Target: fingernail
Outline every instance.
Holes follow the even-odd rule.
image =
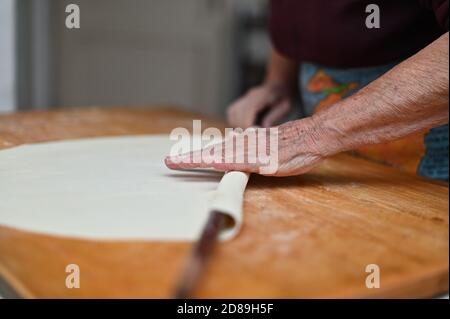
[[[174,162],[170,156],[167,156],[164,160],[165,165],[169,168],[174,168],[176,165],[176,163]]]

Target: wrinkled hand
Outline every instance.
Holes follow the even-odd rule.
[[[252,126],[259,125],[263,127],[272,127],[281,121],[289,112],[291,110],[292,104],[290,93],[284,88],[280,86],[269,84],[265,84],[248,91],[246,95],[239,99],[228,108],[228,121],[231,126],[245,129]],[[267,109],[267,113],[262,120],[262,123],[256,123],[259,113],[263,111]]]
[[[268,176],[289,176],[302,174],[310,170],[317,164],[323,160],[326,149],[319,141],[321,140],[321,132],[314,123],[312,117],[300,120],[286,123],[276,128],[271,128],[271,138],[276,140],[278,145],[274,148],[272,143],[270,143],[271,148],[266,146],[266,154],[270,154],[273,160],[272,155],[276,153],[276,165],[275,170],[267,171],[268,164],[266,160],[264,162],[257,151],[256,159],[253,163],[248,160],[250,155],[249,152],[254,143],[242,143],[243,147],[236,147],[236,150],[230,156],[225,150],[231,139],[235,140],[246,133],[234,133],[225,138],[224,142],[211,146],[200,151],[193,152],[171,157],[171,156],[166,157],[165,162],[168,168],[179,170],[187,169],[210,168],[220,171],[241,171],[255,173]],[[261,132],[261,136],[269,134],[267,129],[253,129],[257,134]],[[247,159],[243,162],[237,163],[235,159],[240,157]],[[193,158],[201,159],[200,162],[194,163]],[[259,145],[260,139],[255,142]]]

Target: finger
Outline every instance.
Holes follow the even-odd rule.
[[[260,112],[272,104],[276,102],[276,97],[269,93],[265,90],[258,88],[251,90],[243,97],[238,100],[228,108],[228,119],[230,124],[234,127],[239,127],[245,129],[249,127],[254,126]]]
[[[207,168],[202,162],[198,163],[190,162],[184,162],[176,160],[174,157],[167,156],[164,161],[166,166],[170,169],[175,170],[184,170],[200,168]]]
[[[224,149],[226,143],[223,142],[198,150],[185,153],[184,154],[167,156],[164,160],[167,167],[171,169],[186,169],[205,168],[209,168],[211,164],[209,163],[220,163],[224,162]]]
[[[280,103],[273,107],[271,109],[268,113],[264,118],[262,124],[262,126],[267,128],[273,126],[282,120],[288,113],[290,109],[290,103],[289,101],[285,101],[281,103]]]
[[[252,111],[251,112],[247,112],[241,116],[245,119],[245,127],[241,127],[245,129],[247,128],[255,125],[258,117],[258,114],[264,110],[265,109],[269,107],[272,102],[266,94],[262,94],[255,96],[251,102],[251,106],[250,107]]]
[[[167,156],[164,161],[167,167],[173,169],[189,169],[191,164],[195,163],[197,161],[193,159],[201,159],[201,151],[196,151],[194,152],[190,152],[178,155],[175,155]]]
[[[245,117],[242,115],[248,112],[252,112],[252,107],[245,98],[241,98],[233,104],[230,108],[230,117],[229,122],[232,127],[241,127],[245,126]]]
[[[230,125],[233,121],[233,110],[231,105],[227,110],[226,112],[227,116],[227,121]]]
[[[227,141],[199,150],[179,155],[174,155],[166,157],[164,161],[168,168],[176,170],[201,169],[213,169],[219,171],[228,171],[233,170],[249,172],[256,172],[260,169],[257,161],[252,162],[248,157],[248,151],[247,147],[237,149],[234,152],[235,138],[240,135],[240,133],[232,132],[227,137]],[[237,157],[238,158],[243,160],[236,161]]]
[[[173,170],[179,170],[202,169],[213,169],[217,171],[225,172],[230,171],[239,171],[252,173],[256,173],[259,171],[259,167],[257,165],[253,165],[242,163],[244,164],[228,163],[209,163],[202,161],[197,163],[191,162],[182,162],[174,161],[172,157],[169,156],[165,158],[165,165],[169,168]]]
[[[237,120],[237,115],[236,117],[237,112],[238,102],[234,102],[229,108],[227,113],[228,117],[228,123],[233,127],[237,125],[238,125]]]
[[[253,101],[252,101],[247,98],[239,101],[237,105],[236,104],[236,109],[234,123],[233,127],[245,128],[249,126],[249,121],[251,120],[251,116],[255,111],[255,106],[253,105]]]

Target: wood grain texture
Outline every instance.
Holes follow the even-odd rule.
[[[342,154],[327,160],[310,173],[299,177],[275,178],[252,176],[245,197],[243,230],[235,240],[220,245],[197,292],[197,297],[329,298],[334,297],[429,297],[448,290],[449,225],[448,220],[448,185],[430,181],[361,159]],[[0,275],[24,297],[60,298],[83,297],[144,298],[170,297],[189,253],[192,244],[186,243],[138,242],[106,242],[77,240],[39,235],[0,227]],[[169,133],[172,128],[180,126],[191,128],[193,118],[206,119],[174,109],[116,108],[112,109],[87,108],[59,111],[22,113],[0,116],[0,149],[27,143],[98,136]],[[79,264],[81,271],[81,289],[67,289],[65,285],[65,266],[72,263]],[[367,289],[365,267],[369,264],[378,264],[381,270],[381,289]],[[223,127],[222,122],[206,121],[207,126]]]

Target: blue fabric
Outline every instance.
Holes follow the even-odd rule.
[[[398,63],[375,67],[364,68],[342,69],[330,68],[320,65],[312,63],[302,63],[299,76],[300,90],[302,102],[302,110],[304,115],[308,116],[312,115],[319,104],[328,98],[334,93],[342,94],[337,98],[344,98],[353,94],[388,71]],[[449,143],[448,124],[441,127],[432,129],[429,134],[425,137],[426,152],[418,169],[418,174],[435,179],[449,181]],[[308,87],[317,75],[319,71],[326,73],[326,80],[331,81],[336,85],[335,89],[315,90],[313,93]],[[350,82],[353,86],[349,87]]]
[[[447,125],[432,129],[429,134],[425,137],[426,153],[420,164],[418,171],[420,175],[429,177],[438,180],[449,181],[449,126]]]

